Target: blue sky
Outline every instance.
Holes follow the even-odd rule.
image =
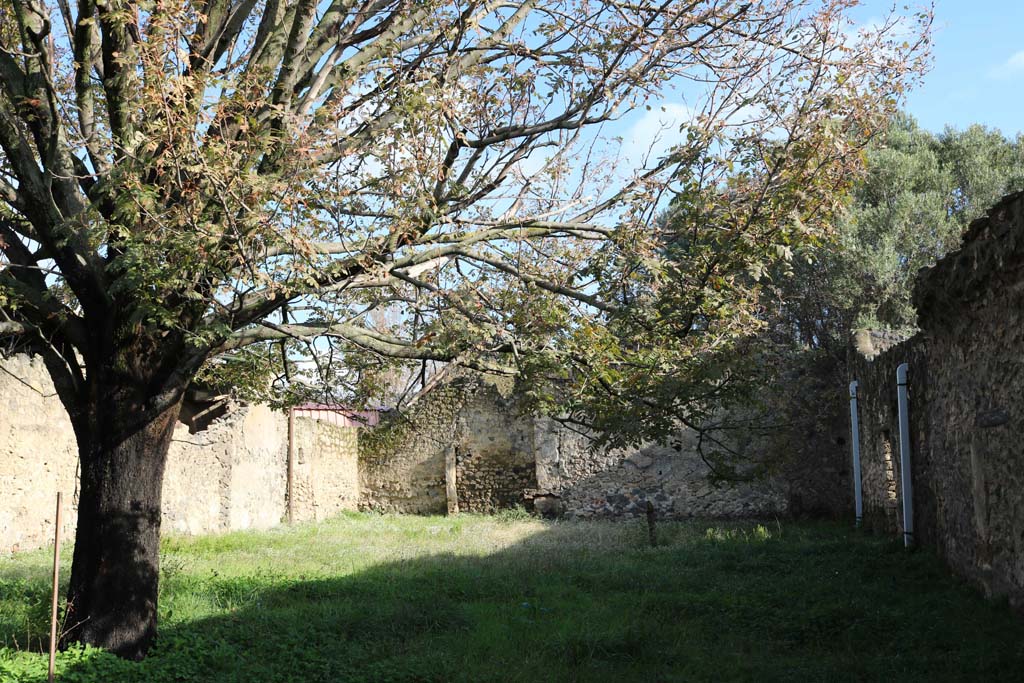
[[[933,40],[933,66],[921,85],[909,94],[904,106],[926,129],[939,132],[949,125],[961,129],[975,123],[999,129],[1010,138],[1024,132],[1024,0],[936,0]],[[660,106],[649,112],[633,111],[611,127],[610,131],[623,137],[624,144],[621,157],[630,161],[632,167],[639,164],[645,151],[653,144],[654,158],[665,153],[674,138],[673,131],[690,116],[689,109],[675,92],[666,92]],[[893,9],[893,0],[862,0],[862,4],[852,12],[851,18],[860,26],[881,22]],[[928,0],[908,0],[896,4],[897,14],[908,14],[926,4]]]
[[[948,124],[961,129],[975,122],[997,128],[1010,137],[1024,131],[1024,3],[1020,0],[935,0],[934,66],[921,87],[910,94],[905,108],[926,128],[938,132]],[[853,16],[859,21],[866,22],[883,17],[892,6],[892,0],[866,0]],[[901,11],[904,3],[898,3]]]

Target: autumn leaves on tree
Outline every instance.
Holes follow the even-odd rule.
[[[235,358],[291,364],[332,354],[329,382],[355,398],[394,362],[448,361],[557,381],[560,405],[579,415],[632,415],[638,434],[699,409],[704,388],[721,385],[740,340],[758,327],[755,296],[768,267],[804,241],[822,239],[859,166],[861,149],[926,60],[928,14],[893,20],[858,34],[846,17],[853,0],[650,2],[581,1],[437,2],[430,0],[222,0],[170,2],[0,0],[0,332],[43,355],[76,431],[81,463],[79,518],[69,597],[69,638],[142,658],[155,637],[161,481],[169,440],[184,394],[199,372],[212,377]],[[669,154],[633,170],[618,160],[608,125],[637,107],[654,105],[672,87],[692,111]],[[556,399],[541,387],[535,397],[542,408]]]

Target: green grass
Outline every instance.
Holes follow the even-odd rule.
[[[57,678],[64,681],[474,681],[903,681],[1020,681],[1024,675],[1024,622],[1003,604],[991,604],[950,576],[938,560],[926,552],[907,553],[890,541],[827,524],[686,522],[660,525],[661,546],[645,548],[646,532],[639,522],[547,523],[515,516],[400,517],[350,514],[327,522],[271,531],[164,540],[160,611],[161,637],[148,659],[137,665],[88,648],[60,654]],[[0,561],[0,681],[45,681],[46,655],[38,653],[47,634],[49,554],[42,550]]]

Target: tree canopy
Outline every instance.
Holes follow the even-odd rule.
[[[817,246],[809,246],[794,260],[792,277],[782,280],[778,296],[788,328],[802,345],[824,348],[842,357],[854,328],[874,328],[910,332],[916,328],[916,313],[910,300],[917,273],[957,247],[968,225],[1009,192],[1024,189],[1024,150],[1019,139],[1009,139],[999,132],[976,124],[964,130],[949,128],[938,134],[921,129],[912,117],[900,113],[866,150],[866,175],[854,188],[850,206],[838,219],[834,239]]]
[[[159,493],[169,436],[187,387],[215,360],[284,342],[284,358],[333,356],[334,380],[354,387],[393,359],[450,361],[572,381],[576,398],[610,414],[665,399],[676,417],[699,403],[698,385],[722,384],[718,361],[759,319],[750,313],[765,267],[826,232],[860,164],[859,151],[926,63],[929,13],[894,18],[857,32],[847,17],[856,0],[633,2],[610,0],[445,1],[425,0],[55,0],[0,0],[0,333],[17,334],[44,357],[77,434],[83,473],[71,585],[72,636],[135,657],[144,655],[155,633]],[[617,160],[606,126],[673,86],[691,113],[670,153],[630,169]],[[658,417],[634,422],[650,432],[667,424]],[[671,221],[653,221],[672,197]]]

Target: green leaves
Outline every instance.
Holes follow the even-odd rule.
[[[855,188],[849,210],[837,220],[835,239],[808,245],[794,263],[794,278],[780,280],[785,309],[798,329],[818,329],[818,343],[838,351],[846,345],[850,330],[865,326],[909,331],[916,326],[916,313],[911,304],[911,288],[918,271],[958,246],[965,227],[1004,194],[1024,187],[1024,157],[1019,142],[1005,138],[1001,133],[975,125],[963,131],[949,129],[938,135],[922,130],[912,118],[903,114],[894,118],[886,133],[866,150],[867,174]]]

